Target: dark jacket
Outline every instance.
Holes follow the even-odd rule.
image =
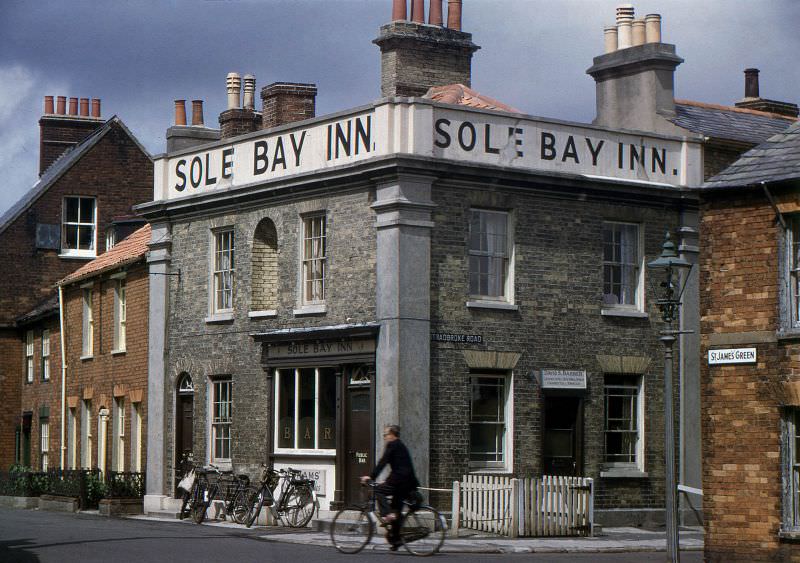
[[[392,485],[400,486],[408,490],[412,490],[418,487],[419,483],[415,474],[409,450],[407,448],[399,438],[390,442],[388,442],[381,458],[369,477],[375,480],[387,464],[391,468],[391,472],[385,483]]]

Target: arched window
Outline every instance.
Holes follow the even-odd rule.
[[[277,245],[277,233],[274,223],[266,217],[257,226],[254,236],[252,254],[251,311],[250,316],[270,316],[275,314],[278,298],[278,268]]]
[[[179,381],[178,388],[178,394],[192,394],[194,391],[193,383],[191,377],[188,373],[184,373]]]

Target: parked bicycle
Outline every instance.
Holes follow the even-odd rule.
[[[432,555],[439,551],[444,542],[447,528],[446,520],[437,510],[422,502],[422,497],[418,492],[414,492],[410,499],[406,499],[399,519],[384,526],[396,526],[399,531],[399,541],[409,553],[422,556]],[[369,499],[364,504],[347,507],[338,512],[331,523],[330,534],[332,542],[338,551],[347,554],[355,554],[363,549],[377,532],[378,525],[384,525],[377,511],[377,502],[375,494],[376,482],[369,482],[365,485],[370,487]],[[398,545],[393,545],[392,549],[397,549]]]
[[[316,494],[314,490],[314,480],[301,478],[301,471],[289,468],[277,471],[270,467],[262,465],[262,473],[259,488],[251,487],[240,493],[236,506],[247,506],[247,515],[244,521],[247,527],[251,527],[257,520],[263,507],[267,506],[274,518],[279,519],[291,527],[305,527],[313,517],[317,504]]]
[[[223,501],[223,514],[225,518],[229,517],[236,523],[244,523],[248,513],[248,507],[244,504],[237,504],[237,498],[241,503],[243,499],[240,494],[249,488],[249,477],[245,475],[234,476],[232,472],[223,471],[212,464],[203,469],[195,469],[195,478],[190,490],[184,494],[182,505],[179,517],[182,519],[191,514],[194,523],[200,524],[205,520],[208,509],[214,501],[218,499]]]

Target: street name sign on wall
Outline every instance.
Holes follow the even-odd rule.
[[[547,369],[541,369],[541,387],[544,389],[576,389],[585,390],[587,386],[586,379],[586,370],[569,370]]]
[[[479,344],[483,343],[483,339],[481,335],[449,334],[451,333],[431,333],[431,340],[435,342],[460,343]]]
[[[721,349],[708,351],[708,365],[739,364],[756,363],[757,359],[757,348],[736,348],[734,349]]]

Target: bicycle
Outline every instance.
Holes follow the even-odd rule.
[[[314,491],[314,481],[300,478],[301,471],[290,468],[283,470],[277,471],[262,464],[262,474],[259,488],[250,487],[240,494],[241,500],[236,502],[247,507],[248,513],[244,522],[247,527],[251,527],[257,520],[263,507],[267,505],[274,518],[282,520],[291,527],[305,527],[311,520],[317,505],[316,493]],[[277,499],[273,492],[277,490],[279,483],[281,484]]]
[[[211,464],[203,470],[196,470],[196,478],[189,496],[191,504],[189,509],[194,523],[201,524],[206,517],[207,510],[213,501],[222,494],[224,517],[230,516],[233,521],[240,524],[244,522],[248,512],[247,505],[237,503],[237,499],[241,498],[240,493],[248,489],[250,479],[245,475],[234,476],[231,472],[223,471]],[[211,483],[207,477],[216,473],[216,479]],[[184,514],[183,507],[180,515]]]
[[[428,505],[422,503],[422,497],[418,492],[414,492],[410,499],[405,499],[399,519],[386,526],[399,526],[399,540],[408,552],[414,555],[427,556],[437,553],[444,543],[447,526],[445,518],[435,509]],[[360,552],[371,540],[377,530],[377,524],[381,521],[377,512],[377,501],[375,493],[376,482],[369,482],[370,492],[368,500],[364,504],[347,507],[338,512],[331,523],[330,534],[333,545],[340,553],[353,554]]]

